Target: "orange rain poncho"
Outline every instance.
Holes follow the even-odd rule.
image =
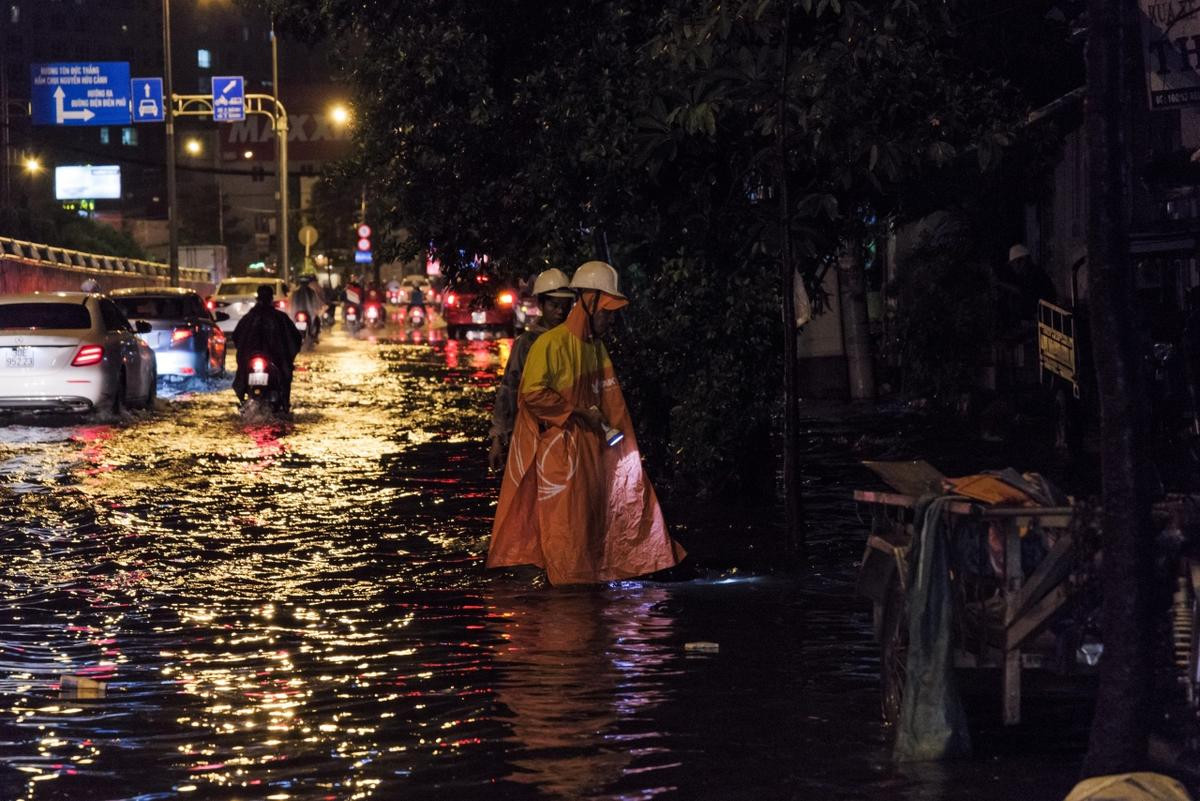
[[[685,550],[670,538],[653,487],[644,472],[630,417],[604,343],[590,340],[583,302],[576,305],[565,322],[538,337],[525,362],[516,418],[487,561],[488,568],[530,564],[544,568],[552,585],[594,583],[643,575],[671,567],[684,558]],[[571,417],[572,411],[597,406],[608,424],[624,432],[624,440],[607,447],[598,434]],[[624,300],[601,294],[600,308],[614,309],[624,305]]]

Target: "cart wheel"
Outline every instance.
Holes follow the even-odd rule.
[[[877,606],[876,614],[877,628],[880,646],[881,711],[884,724],[892,727],[899,722],[907,671],[908,629],[906,597],[899,581],[893,580],[889,585],[886,603]]]

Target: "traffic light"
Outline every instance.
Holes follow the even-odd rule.
[[[372,262],[371,228],[365,222],[356,225],[357,242],[355,250],[355,263],[364,264],[368,264]]]

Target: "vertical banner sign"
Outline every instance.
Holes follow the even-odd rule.
[[[1144,66],[1146,74],[1150,110],[1165,110],[1200,104],[1200,0],[1139,0],[1141,22]]]

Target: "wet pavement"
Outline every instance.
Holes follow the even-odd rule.
[[[701,579],[562,590],[484,573],[482,566],[498,482],[484,471],[485,413],[508,342],[353,340],[338,331],[299,361],[293,424],[247,425],[237,416],[227,383],[161,398],[156,410],[109,422],[14,421],[0,434],[0,799],[93,801],[180,799],[853,799],[1056,799],[1070,787],[1079,757],[1078,734],[1036,733],[1044,717],[960,764],[893,768],[878,718],[877,665],[866,605],[852,596],[853,565],[863,541],[845,492],[858,456],[842,424],[813,423],[806,480],[813,526],[813,573],[802,583],[708,563]],[[774,516],[769,512],[720,516],[739,521],[727,533],[761,547]],[[64,674],[103,683],[103,698],[59,686]],[[692,521],[676,529],[686,544],[714,534]]]

